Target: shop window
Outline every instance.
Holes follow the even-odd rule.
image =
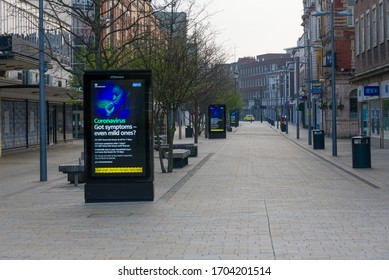
[[[383,103],[383,115],[384,133],[384,137],[385,139],[389,139],[389,100],[384,100]]]
[[[349,111],[350,109],[349,113],[350,119],[357,119],[358,117],[358,103],[357,94],[357,90],[353,90],[350,94],[349,99],[349,105],[350,103]]]
[[[379,136],[380,134],[380,125],[381,127],[380,120],[380,102],[379,100],[375,100],[370,102],[370,126],[371,136]]]

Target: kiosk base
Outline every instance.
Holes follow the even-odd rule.
[[[223,133],[215,133],[209,132],[208,137],[210,139],[224,139],[226,138],[226,134],[225,132]]]
[[[86,183],[84,192],[85,198],[85,203],[104,202],[112,202],[135,201],[154,201],[154,187],[153,182],[139,182],[135,183],[131,182],[132,183]]]

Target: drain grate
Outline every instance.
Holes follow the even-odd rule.
[[[159,200],[164,202],[167,203],[182,186],[199,170],[214,154],[215,153],[210,153],[193,168],[180,180],[167,191]]]
[[[89,215],[88,214],[87,218],[122,218],[129,217],[134,214],[130,213],[94,213],[93,215],[93,213]]]

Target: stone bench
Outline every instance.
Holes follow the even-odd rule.
[[[188,165],[188,158],[190,154],[190,151],[185,149],[173,149],[173,168],[182,168],[187,165]],[[168,152],[165,153],[165,158],[168,158]]]
[[[182,149],[189,150],[190,152],[190,157],[197,157],[198,153],[198,146],[197,146],[192,143],[187,143],[189,144],[173,144],[173,149]],[[161,151],[162,149],[162,154],[164,154],[168,151],[169,147],[169,145],[167,144],[161,144],[160,147]]]
[[[63,173],[68,175],[68,180],[69,182],[73,182],[74,181],[75,186],[78,186],[79,181],[84,182],[84,165],[65,164],[61,164],[59,167],[59,172],[63,172]]]
[[[85,182],[84,165],[84,152],[82,152],[80,157],[79,160],[79,164],[61,164],[59,167],[59,172],[62,172],[68,176],[68,180],[70,183],[74,183],[77,187],[79,182],[83,183]]]

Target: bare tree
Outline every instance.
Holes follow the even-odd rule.
[[[165,32],[165,36],[154,42],[149,53],[142,52],[142,56],[146,65],[153,70],[153,93],[156,100],[166,119],[167,129],[167,141],[169,145],[169,152],[167,172],[172,172],[173,166],[173,142],[176,129],[178,112],[181,106],[191,104],[200,98],[195,96],[207,95],[212,88],[214,89],[217,82],[224,84],[221,80],[216,79],[217,65],[225,62],[223,53],[216,45],[213,41],[213,37],[211,32],[207,32],[208,28],[205,22],[206,15],[203,16],[204,8],[198,8],[195,1],[176,0],[164,6],[163,10],[155,15],[160,21],[160,29]],[[162,159],[161,164],[162,170],[165,170]],[[211,77],[216,78],[213,81]]]
[[[72,75],[72,84],[76,87],[82,87],[82,74],[84,70],[115,69],[128,69],[138,58],[138,46],[144,42],[146,38],[152,38],[151,34],[158,37],[156,13],[166,6],[155,7],[150,0],[45,0],[45,51],[48,56],[61,67]],[[63,59],[65,53],[70,56],[70,62]],[[165,5],[169,5],[171,1],[166,1]],[[34,18],[33,25],[38,24]],[[63,52],[58,52],[60,47]]]
[[[169,145],[168,173],[172,171],[172,148],[176,125],[176,118],[178,110],[183,104],[189,104],[189,100],[198,93],[206,94],[208,87],[211,91],[216,82],[208,79],[215,72],[217,63],[224,63],[220,51],[212,44],[212,33],[206,31],[204,7],[198,7],[195,0],[161,0],[155,4],[150,1],[139,0],[45,0],[46,26],[52,26],[45,33],[46,54],[72,76],[71,83],[74,87],[82,88],[82,75],[85,70],[102,69],[117,69],[148,68],[153,70],[153,93],[157,106],[156,112],[165,116],[167,127],[167,138]],[[70,57],[70,61],[63,59],[64,53]],[[53,38],[60,40],[60,44],[56,43]],[[79,96],[75,95],[71,97],[80,100]]]

